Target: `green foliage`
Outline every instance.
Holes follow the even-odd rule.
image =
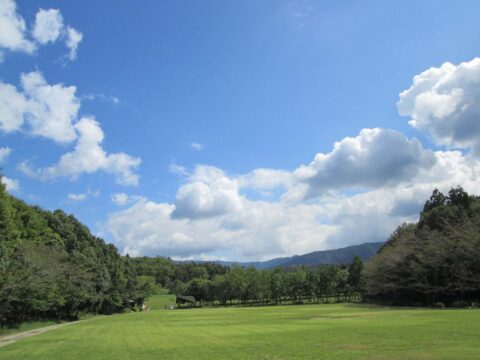
[[[195,296],[196,301],[204,305],[255,304],[278,304],[284,302],[301,303],[305,301],[318,302],[327,297],[348,301],[359,298],[358,294],[365,290],[364,279],[362,274],[363,264],[360,258],[356,257],[348,267],[344,265],[328,265],[313,267],[297,267],[257,270],[253,267],[245,268],[238,265],[227,267],[212,263],[201,263],[187,262],[177,263],[171,260],[158,257],[154,258],[141,257],[131,260],[140,279],[148,278],[151,283],[154,278],[158,287],[165,283],[171,294]]]
[[[165,290],[159,286],[155,283],[155,278],[151,276],[142,275],[137,277],[137,289],[142,292],[145,298],[151,297],[153,295],[161,295]]]
[[[396,230],[368,266],[366,270],[368,281],[368,294],[370,298],[402,305],[432,305],[436,303],[442,303],[449,306],[458,301],[464,301],[468,303],[478,302],[480,298],[480,198],[468,195],[461,187],[450,190],[447,197],[436,189],[426,203],[417,224],[403,225]]]
[[[82,312],[105,313],[119,312],[130,306],[131,299],[141,301],[145,296],[145,290],[152,290],[145,284],[138,285],[135,272],[129,258],[120,256],[116,248],[91,234],[89,230],[74,217],[60,210],[49,212],[27,204],[6,193],[4,185],[0,183],[0,325],[20,323],[26,320],[76,318]]]
[[[348,269],[348,273],[347,282],[353,291],[358,292],[364,292],[366,284],[365,283],[365,279],[363,273],[364,268],[363,263],[360,257],[356,256],[353,260]]]

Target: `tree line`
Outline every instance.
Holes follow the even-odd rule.
[[[130,308],[135,301],[141,301],[145,293],[143,288],[145,284],[138,280],[134,269],[129,258],[120,256],[116,248],[91,234],[89,230],[74,217],[59,210],[53,212],[45,211],[35,206],[30,206],[7,193],[4,184],[0,182],[0,325],[17,324],[27,320],[40,319],[64,319],[75,318],[83,312],[109,314]]]
[[[328,265],[313,267],[298,266],[289,268],[279,268],[263,270],[258,270],[253,267],[245,268],[237,265],[230,267],[223,266],[213,263],[177,263],[169,259],[144,257],[132,259],[136,272],[145,279],[150,279],[150,291],[155,292],[155,287],[165,287],[165,291],[177,295],[185,295],[194,296],[196,301],[204,305],[257,304],[277,304],[286,302],[301,303],[305,301],[315,302],[324,301],[330,298],[349,300],[355,299],[364,288],[363,263],[359,257],[355,257],[351,264],[341,265]]]

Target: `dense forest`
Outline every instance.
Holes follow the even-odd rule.
[[[458,306],[477,305],[480,301],[480,198],[468,194],[461,187],[450,190],[446,196],[436,189],[425,204],[417,224],[405,224],[399,227],[366,267],[367,289],[367,299],[397,305]]]
[[[76,318],[80,313],[85,312],[108,314],[121,311],[132,306],[133,301],[141,301],[144,295],[143,284],[138,281],[134,270],[128,257],[121,257],[115,247],[92,235],[89,230],[71,215],[67,215],[60,210],[51,212],[29,205],[6,193],[4,184],[0,182],[0,326],[35,319],[61,319]]]
[[[204,305],[255,304],[276,304],[286,302],[301,303],[306,301],[313,302],[325,301],[332,298],[336,300],[350,300],[359,298],[359,294],[365,286],[362,274],[363,266],[361,259],[357,256],[350,264],[338,265],[327,265],[311,267],[303,266],[258,270],[253,267],[246,268],[236,265],[231,267],[227,267],[213,263],[201,263],[189,262],[177,263],[169,259],[159,257],[153,258],[133,258],[132,263],[145,284],[150,284],[148,291],[154,291],[159,288],[176,295],[185,295],[194,296],[197,301]]]

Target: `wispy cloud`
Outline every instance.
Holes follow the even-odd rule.
[[[69,193],[68,196],[69,199],[73,201],[81,201],[86,200],[87,196],[87,194],[83,193],[79,193],[77,194],[73,193]]]
[[[203,150],[204,149],[204,145],[196,142],[192,142],[190,145],[191,148],[197,151]]]
[[[11,149],[8,147],[0,147],[0,164],[4,162],[7,159],[11,152]]]
[[[97,197],[100,195],[100,191],[97,189],[98,190],[93,190],[89,188],[88,188],[86,192],[80,193],[69,193],[68,196],[69,200],[74,201],[82,201],[88,199],[88,198]]]
[[[113,202],[118,205],[124,205],[129,201],[129,197],[127,194],[123,193],[116,193],[111,196],[112,203]]]
[[[82,100],[83,99],[91,101],[98,101],[102,102],[115,104],[115,105],[120,103],[120,101],[118,97],[112,95],[108,95],[101,93],[97,93],[99,94],[87,94],[82,96]]]
[[[189,173],[186,167],[184,166],[179,165],[175,163],[171,163],[168,168],[170,173],[175,174],[180,176],[185,177],[189,176]]]

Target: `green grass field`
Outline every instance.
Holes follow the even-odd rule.
[[[175,305],[176,301],[176,299],[175,295],[154,295],[144,302],[150,307],[151,310],[164,310],[166,305]]]
[[[362,305],[336,304],[331,305],[278,306],[274,307],[229,308],[174,310],[156,310],[145,313],[134,313],[110,316],[68,326],[22,340],[0,349],[0,359],[116,359],[329,359],[480,359],[480,310],[450,310],[394,309]]]

